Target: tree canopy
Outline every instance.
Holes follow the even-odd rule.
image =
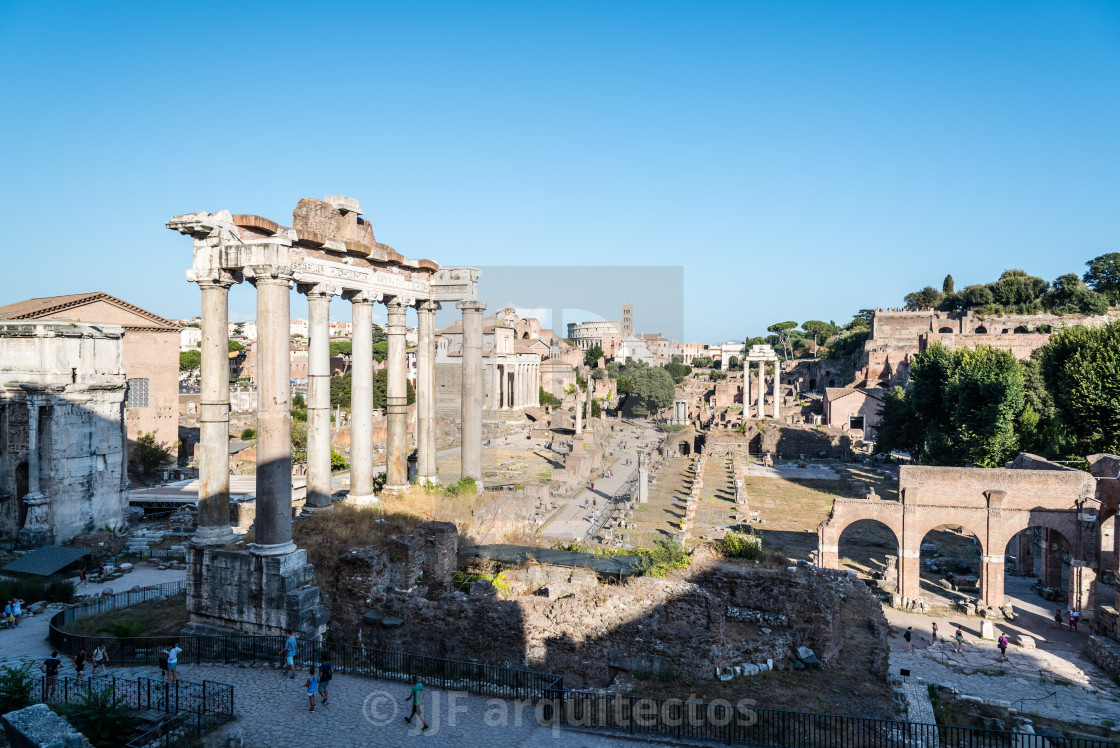
[[[1047,346],[1036,352],[1042,379],[1057,411],[1056,427],[1070,442],[1069,446],[1082,456],[1093,453],[1120,452],[1120,321],[1101,327],[1070,327],[1055,333]],[[1046,415],[1044,402],[1040,407],[1042,417]]]
[[[1093,291],[1103,294],[1113,304],[1120,302],[1120,253],[1113,252],[1101,255],[1085,263],[1090,269],[1083,275],[1083,280]]]
[[[798,323],[794,321],[788,321],[773,324],[767,327],[767,331],[773,333],[777,336],[778,345],[784,350],[786,359],[790,358],[790,347],[793,331],[798,327]]]
[[[604,357],[604,352],[602,347],[598,344],[594,344],[587,349],[584,354],[584,364],[589,367],[597,367],[599,359]]]
[[[626,401],[626,407],[632,414],[640,416],[652,414],[671,405],[676,394],[672,377],[662,367],[646,367],[634,371],[629,380],[629,394]]]
[[[201,352],[198,350],[188,350],[186,351],[181,351],[179,355],[179,370],[187,372],[197,370],[201,367]]]

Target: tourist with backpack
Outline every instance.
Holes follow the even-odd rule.
[[[333,677],[333,668],[327,656],[323,654],[319,668],[319,692],[321,695],[321,703],[326,704],[329,695],[328,688],[329,684]]]

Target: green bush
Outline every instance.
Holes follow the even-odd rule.
[[[240,438],[243,441],[250,441],[256,437],[256,433],[255,429],[251,428],[246,428],[241,431]]]
[[[64,717],[95,746],[110,748],[126,744],[132,736],[138,720],[127,707],[125,698],[117,695],[112,685],[102,688],[93,688],[92,683],[90,688],[82,692],[77,703],[67,705],[59,709]]]
[[[7,600],[17,597],[29,603],[41,601],[69,603],[73,599],[75,592],[74,583],[67,579],[57,578],[50,578],[46,580],[34,579],[19,579],[8,577],[0,577],[0,599]]]
[[[720,548],[724,554],[730,557],[757,560],[763,553],[763,539],[751,529],[744,533],[730,531],[725,535],[720,544]]]
[[[98,628],[96,633],[101,634],[103,633],[114,637],[127,638],[143,636],[151,627],[150,621],[146,619],[140,620],[121,620],[108,622]]]
[[[453,496],[464,495],[468,495],[477,493],[477,485],[474,478],[466,476],[461,478],[455,483],[447,486],[447,493]]]
[[[32,673],[32,664],[28,663],[20,667],[4,666],[0,671],[0,715],[24,708],[33,704],[32,693],[34,686],[34,677]]]
[[[680,543],[670,540],[662,540],[653,549],[642,549],[637,553],[641,558],[641,563],[639,568],[641,575],[653,577],[664,577],[673,570],[686,568],[690,563],[690,559],[686,550]]]

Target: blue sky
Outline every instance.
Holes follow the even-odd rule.
[[[466,265],[682,265],[685,278],[684,331],[693,340],[742,339],[781,319],[847,319],[861,307],[898,305],[905,293],[952,273],[959,285],[990,280],[1011,266],[1049,278],[1084,269],[1085,260],[1120,247],[1120,2],[1063,2],[557,2],[214,4],[0,2],[0,302],[87,290],[105,290],[165,316],[189,316],[199,309],[198,289],[184,281],[190,242],[162,227],[171,215],[202,209],[257,213],[285,223],[299,197],[346,194],[359,198],[379,238],[408,256]],[[231,316],[253,316],[252,290],[242,287],[231,295]],[[522,297],[486,299],[491,304],[537,305],[529,286]],[[609,306],[620,306],[634,290],[621,286]],[[306,316],[302,300],[293,299],[293,315]],[[331,313],[348,318],[344,303]]]

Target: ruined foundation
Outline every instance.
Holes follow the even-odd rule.
[[[247,551],[187,547],[187,607],[191,620],[182,635],[214,635],[234,633],[261,635],[285,635],[293,630],[304,639],[318,640],[325,634],[329,615],[320,602],[320,589],[313,585],[313,567],[307,562],[305,550],[300,549],[288,554],[275,556],[258,556]]]

